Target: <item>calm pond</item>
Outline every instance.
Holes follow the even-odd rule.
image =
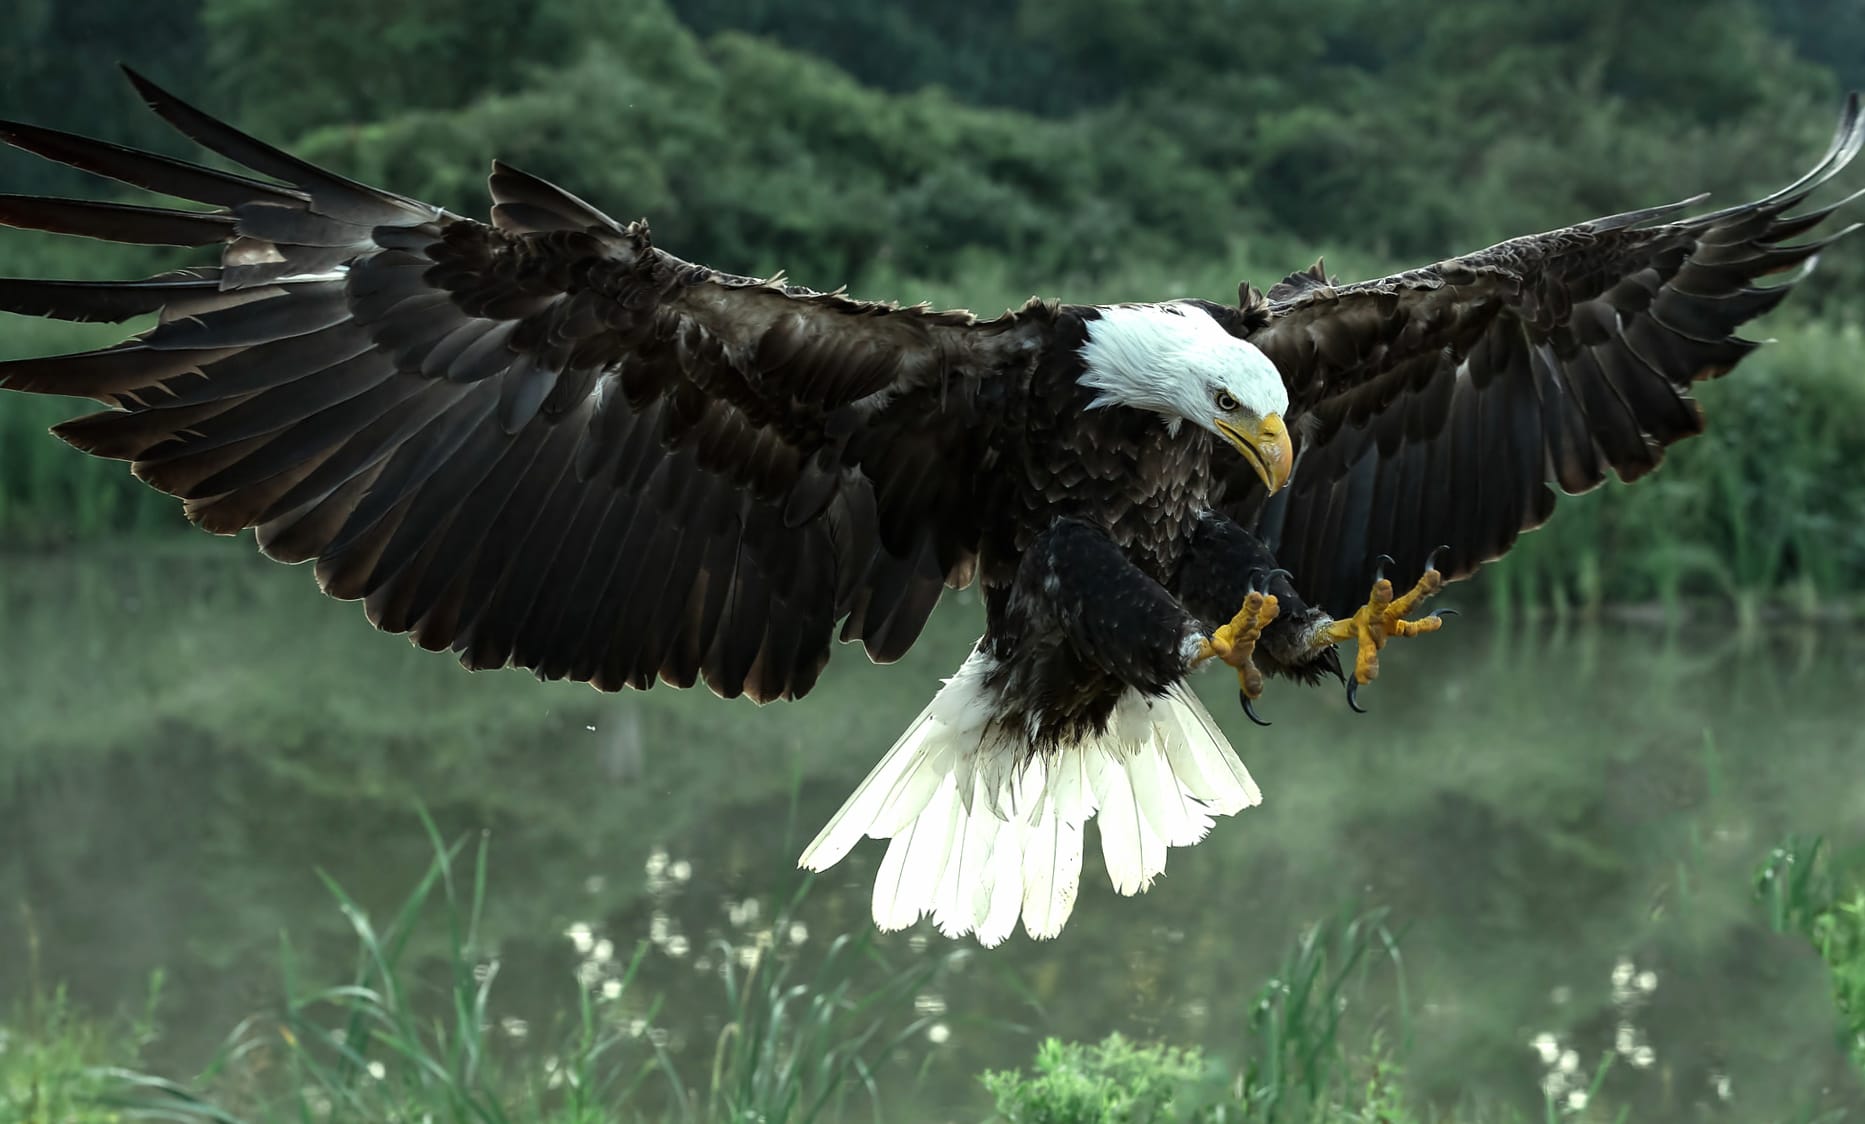
[[[277,1002],[280,933],[305,954],[316,982],[341,982],[353,947],[319,869],[378,912],[399,903],[432,856],[413,808],[422,801],[450,838],[487,832],[492,866],[485,928],[501,962],[492,1011],[501,1035],[536,1037],[574,1004],[579,978],[600,996],[641,942],[650,942],[639,978],[606,1012],[628,1021],[661,996],[662,1042],[702,1076],[720,1024],[721,949],[773,944],[808,965],[836,934],[863,929],[880,844],[868,843],[818,883],[795,917],[773,932],[773,911],[798,885],[793,857],[961,659],[982,618],[974,599],[953,597],[908,659],[881,669],[844,647],[809,700],[765,709],[667,689],[614,698],[512,672],[476,675],[366,627],[358,608],[325,602],[306,573],[263,564],[241,543],[0,559],[0,1011],[26,991],[35,935],[38,975],[96,1011],[139,1008],[155,971],[166,972],[151,1068],[180,1076],[201,1065],[240,1019]],[[980,1118],[988,1107],[972,1076],[984,1068],[1026,1064],[1041,1034],[1094,1040],[1113,1030],[1235,1054],[1254,995],[1303,926],[1346,909],[1384,905],[1402,935],[1412,1082],[1439,1103],[1504,1099],[1536,1112],[1570,1049],[1580,1080],[1616,1051],[1604,1098],[1640,1119],[1770,1118],[1796,1104],[1865,1105],[1838,1049],[1825,970],[1801,940],[1770,934],[1752,892],[1755,871],[1788,832],[1858,841],[1865,813],[1865,644],[1800,628],[1740,642],[1716,611],[1684,627],[1506,625],[1469,614],[1438,636],[1393,647],[1359,717],[1335,690],[1272,684],[1261,705],[1273,729],[1249,727],[1219,673],[1202,679],[1207,699],[1265,790],[1267,800],[1171,858],[1163,881],[1137,900],[1113,895],[1091,845],[1080,903],[1061,939],[964,956],[915,1005],[935,1021],[882,1084],[892,1119]],[[947,957],[956,946],[925,927],[879,942],[896,959]],[[1387,969],[1354,994],[1366,1017],[1396,1005]],[[429,958],[445,939],[438,924],[413,947]]]

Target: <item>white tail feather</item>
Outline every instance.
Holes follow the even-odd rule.
[[[1212,826],[1211,815],[1174,775],[1168,757],[1161,752],[1139,752],[1127,758],[1126,769],[1139,809],[1154,832],[1169,846],[1188,847],[1202,840]]]
[[[1015,928],[1022,907],[1023,887],[1021,855],[1023,840],[1014,823],[1009,830],[1000,830],[982,895],[983,912],[974,931],[979,942],[986,947],[993,947],[1008,938]]]
[[[985,812],[977,815],[966,814],[962,830],[956,847],[949,856],[934,905],[933,918],[935,925],[946,935],[956,937],[975,930],[988,913],[989,901],[987,876],[997,834],[1003,822],[993,815]],[[982,810],[984,800],[979,797],[974,806]]]
[[[988,683],[991,659],[975,651],[803,852],[799,865],[819,872],[839,862],[863,836],[891,839],[876,880],[873,899],[874,922],[884,930],[904,928],[928,913],[948,937],[972,933],[987,947],[1008,938],[1020,917],[1032,938],[1058,935],[1077,901],[1086,821],[1100,815],[1101,851],[1116,890],[1124,895],[1143,892],[1164,869],[1168,847],[1193,845],[1209,832],[1214,818],[1260,803],[1261,792],[1202,705],[1182,684],[1157,700],[1130,693],[1121,700],[1105,734],[1029,760],[1023,731],[992,724],[998,701]]]
[[[1025,871],[1022,916],[1026,931],[1034,938],[1043,939],[1057,936],[1071,913],[1077,895],[1083,852],[1084,825],[1052,814],[1033,831],[1033,838],[1024,853]]]
[[[954,777],[948,772],[920,813],[893,836],[876,880],[872,908],[875,921],[883,930],[903,928],[920,918],[925,886],[940,883],[958,829],[961,809],[956,798]]]
[[[922,748],[934,700],[908,728],[825,826],[801,858],[801,865],[813,870],[823,870],[839,862],[868,831],[871,825],[890,808],[890,797],[903,774],[918,767],[923,761]]]
[[[1099,828],[1103,858],[1115,890],[1125,896],[1143,892],[1164,868],[1167,846],[1141,814],[1124,758],[1101,754],[1095,788],[1099,806]]]

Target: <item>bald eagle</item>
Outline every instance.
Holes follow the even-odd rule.
[[[1865,136],[1856,95],[1820,164],[1786,189],[1741,206],[1680,218],[1698,200],[1600,218],[1376,280],[1340,286],[1316,267],[1226,305],[1196,298],[1091,307],[1036,300],[996,318],[866,301],[693,265],[653,245],[645,222],[619,223],[557,186],[494,163],[485,223],[350,180],[266,145],[131,74],[153,111],[248,176],[24,124],[0,124],[6,142],[52,160],[206,209],[0,196],[0,223],[123,243],[218,248],[219,262],[128,282],[0,280],[0,309],[81,322],[157,316],[152,328],[105,350],[0,363],[0,389],[95,398],[110,408],[57,426],[57,436],[182,499],[188,519],[219,535],[254,529],[262,552],[285,563],[308,562],[331,597],[364,601],[370,623],[479,669],[513,665],[611,690],[663,682],[765,701],[805,696],[839,636],[884,663],[907,652],[945,588],[980,585],[986,629],[968,658],[804,853],[803,866],[825,870],[865,836],[890,840],[872,897],[876,922],[897,929],[929,913],[947,934],[1055,936],[1073,908],[1090,819],[1115,889],[1137,894],[1220,817],[1260,802],[1259,788],[1186,682],[1206,659],[1230,665],[1251,715],[1265,675],[1366,684],[1387,641],[1436,629],[1419,604],[1549,518],[1557,496],[1651,471],[1668,445],[1703,429],[1690,384],[1725,373],[1756,346],[1732,333],[1785,298],[1826,241],[1797,241],[1835,208],[1789,213],[1854,156]],[[1351,673],[1335,657],[1339,642],[1355,644]]]

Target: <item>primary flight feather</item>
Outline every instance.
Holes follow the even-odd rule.
[[[612,690],[662,681],[765,701],[803,696],[818,680],[837,634],[886,662],[910,648],[944,588],[980,583],[987,629],[969,657],[801,857],[826,869],[866,836],[891,840],[874,888],[874,919],[891,929],[930,915],[947,934],[1055,936],[1073,908],[1091,819],[1116,890],[1143,891],[1180,847],[1262,794],[1186,681],[1209,658],[1233,666],[1250,716],[1265,675],[1370,681],[1385,642],[1439,627],[1418,605],[1550,517],[1556,496],[1655,468],[1666,446],[1703,428],[1689,385],[1726,372],[1755,346],[1733,333],[1783,298],[1833,236],[1801,242],[1835,207],[1789,214],[1856,155],[1865,133],[1855,95],[1826,157],[1800,181],[1753,203],[1680,219],[1688,203],[1598,219],[1375,281],[1337,286],[1318,266],[1228,306],[1198,299],[1091,307],[1038,301],[994,319],[875,303],[692,265],[654,246],[645,222],[619,223],[557,186],[495,164],[487,223],[357,183],[264,144],[131,75],[150,107],[190,138],[255,174],[236,174],[29,125],[0,123],[0,139],[50,159],[210,210],[0,195],[0,224],[128,243],[218,248],[219,263],[127,283],[0,280],[0,310],[70,320],[115,322],[154,313],[156,326],[107,350],[0,364],[0,389],[95,398],[110,408],[57,427],[58,436],[183,499],[189,519],[218,534],[253,529],[266,555],[314,566],[328,594],[364,601],[371,623],[479,668],[514,665]],[[1410,590],[1367,579],[1382,555]],[[1339,641],[1356,645],[1351,674],[1334,655]]]

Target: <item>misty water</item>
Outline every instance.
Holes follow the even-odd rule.
[[[862,930],[881,845],[866,842],[778,925],[776,910],[798,884],[793,857],[964,655],[981,619],[975,599],[952,597],[907,660],[884,669],[841,647],[819,690],[803,703],[764,708],[666,689],[615,698],[513,672],[476,675],[366,627],[357,608],[323,600],[308,574],[260,563],[244,544],[195,545],[7,558],[0,565],[0,1007],[61,982],[87,1011],[135,1010],[164,973],[150,1068],[181,1077],[203,1064],[240,1019],[278,1004],[281,933],[317,984],[343,981],[354,947],[319,870],[379,913],[394,909],[432,857],[414,809],[424,803],[447,836],[489,840],[490,892],[483,930],[500,963],[491,1020],[516,1049],[545,1040],[587,986],[605,1017],[654,1035],[701,1081],[720,1028],[720,966],[761,946],[807,967],[839,933]],[[1754,873],[1788,832],[1856,840],[1865,817],[1865,643],[1802,626],[1740,637],[1723,611],[1703,610],[1679,627],[1460,619],[1440,635],[1392,647],[1358,717],[1337,691],[1270,683],[1262,731],[1242,720],[1224,674],[1201,679],[1206,697],[1267,794],[1264,806],[1223,821],[1201,846],[1172,852],[1163,881],[1135,900],[1113,894],[1091,841],[1080,902],[1061,940],[978,951],[921,927],[877,942],[895,963],[939,957],[943,973],[913,1003],[927,1024],[881,1079],[893,1118],[979,1117],[987,1107],[973,1075],[1027,1062],[1042,1034],[1092,1040],[1114,1031],[1236,1055],[1255,994],[1304,925],[1344,911],[1383,905],[1401,941],[1404,999],[1386,962],[1353,991],[1346,1024],[1406,1039],[1410,1081],[1439,1104],[1502,1099],[1538,1112],[1545,1089],[1565,1097],[1613,1053],[1606,1095],[1643,1117],[1752,1119],[1792,1105],[1865,1103],[1837,1045],[1827,974],[1803,940],[1772,934],[1754,897]],[[445,937],[437,924],[410,947],[429,969]],[[618,999],[613,981],[645,941],[641,973]],[[1480,607],[1481,592],[1452,590],[1445,603]]]

